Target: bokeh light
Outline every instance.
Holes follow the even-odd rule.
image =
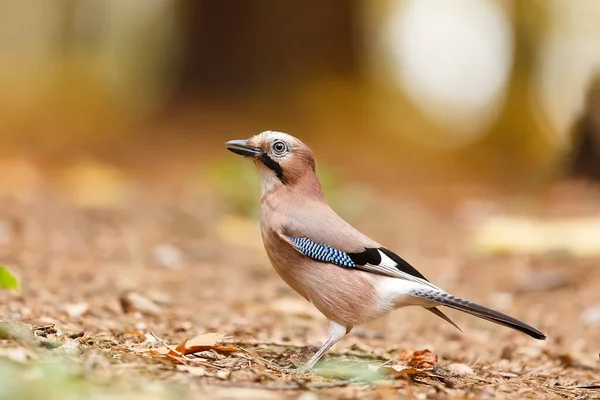
[[[440,3],[434,0],[400,2],[388,19],[384,39],[391,57],[389,68],[397,83],[427,116],[443,124],[451,137],[447,142],[464,143],[485,133],[498,114],[502,104],[513,61],[513,38],[509,16],[505,7],[492,0],[454,0]]]

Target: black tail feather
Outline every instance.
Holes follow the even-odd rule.
[[[444,292],[439,292],[426,289],[422,289],[414,292],[412,295],[433,301],[445,306],[465,312],[478,317],[516,330],[524,333],[538,340],[545,340],[546,336],[543,332],[517,319],[510,316],[455,296],[449,294]],[[429,308],[428,309],[444,319],[450,320],[441,316]]]
[[[430,307],[432,308],[427,308],[425,309],[431,312],[435,315],[441,318],[456,328],[462,333],[462,329],[452,320],[438,308],[436,307]]]

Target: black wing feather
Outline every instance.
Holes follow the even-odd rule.
[[[379,265],[381,262],[381,256],[377,248],[366,248],[363,252],[357,253],[348,253],[348,255],[356,265],[364,265],[368,264],[375,265]]]
[[[410,264],[402,258],[396,254],[389,250],[382,247],[379,250],[391,259],[396,263],[396,268],[403,272],[408,274],[419,278],[429,282],[429,280]]]
[[[377,267],[382,261],[382,253],[396,263],[395,268],[407,274],[423,280],[429,282],[422,274],[406,261],[398,255],[383,247],[377,248],[366,248],[361,252],[350,253],[344,252],[326,245],[317,243],[308,238],[302,237],[287,237],[297,249],[308,257],[318,261],[327,262],[343,267],[350,268],[357,266],[363,266],[369,264]]]

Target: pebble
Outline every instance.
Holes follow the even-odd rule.
[[[466,364],[454,363],[455,364],[451,364],[446,367],[447,371],[456,376],[465,376],[474,374],[474,372],[472,368]]]

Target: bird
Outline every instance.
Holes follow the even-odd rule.
[[[316,162],[312,150],[300,140],[286,133],[275,131],[264,131],[245,140],[233,140],[226,142],[226,148],[236,154],[252,160],[258,169],[261,190],[260,211],[260,228],[265,251],[277,274],[296,292],[315,306],[329,320],[328,339],[308,361],[296,368],[278,368],[286,372],[303,373],[310,371],[327,351],[344,337],[356,326],[378,318],[396,309],[408,306],[420,306],[461,330],[439,307],[445,306],[516,330],[542,341],[547,336],[536,328],[505,314],[453,295],[435,285],[403,258],[359,231],[339,216],[328,204],[316,173]]]

